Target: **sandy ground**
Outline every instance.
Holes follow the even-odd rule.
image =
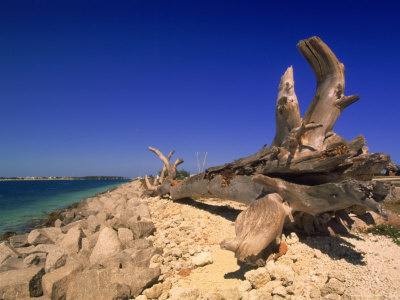
[[[208,293],[222,289],[239,288],[245,280],[244,273],[253,268],[245,265],[239,266],[232,252],[221,250],[218,244],[224,239],[234,236],[234,219],[246,206],[235,202],[212,199],[184,200],[178,201],[156,198],[147,198],[157,230],[151,239],[155,245],[164,248],[163,257],[160,262],[162,269],[162,280],[170,280],[173,287],[198,288],[202,297]],[[294,270],[295,278],[292,283],[283,287],[287,290],[286,299],[304,299],[319,298],[334,299],[400,299],[400,247],[393,243],[390,238],[362,233],[355,233],[344,237],[300,237],[300,241],[292,243],[289,247],[287,254],[278,259],[274,264],[288,266]],[[213,263],[200,267],[193,267],[190,260],[198,252],[211,252]],[[339,290],[329,290],[328,281],[338,277],[341,284]],[[188,276],[182,276],[178,273],[184,268],[192,270]],[[252,291],[241,291],[241,299],[246,299]],[[174,249],[180,248],[182,255],[173,255]],[[285,297],[274,295],[276,299]]]

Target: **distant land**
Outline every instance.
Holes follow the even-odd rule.
[[[85,176],[83,177],[0,177],[0,181],[23,180],[131,180],[131,178],[124,177],[118,176]]]

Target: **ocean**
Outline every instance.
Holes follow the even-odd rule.
[[[6,232],[26,232],[34,228],[35,220],[41,219],[45,217],[50,213],[59,209],[65,208],[72,204],[94,195],[116,187],[121,184],[128,182],[127,180],[23,180],[19,181],[0,181],[0,235]]]

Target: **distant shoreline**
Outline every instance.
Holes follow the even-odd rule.
[[[0,177],[0,181],[29,181],[48,180],[132,180],[131,178],[116,176],[87,176],[83,177]]]
[[[53,227],[56,220],[59,219],[63,220],[65,213],[78,209],[80,205],[84,205],[89,198],[96,197],[101,195],[106,194],[116,189],[121,185],[130,182],[135,181],[127,177],[127,182],[123,182],[119,185],[115,187],[111,187],[106,190],[99,192],[67,205],[67,206],[57,208],[51,210],[42,217],[33,217],[22,224],[20,229],[16,230],[7,230],[3,232],[0,231],[0,241],[5,240],[11,235],[19,234],[28,233],[34,229],[49,227]],[[40,180],[89,180],[91,179],[80,178],[64,177],[68,179],[37,179]],[[20,179],[11,179],[9,181],[25,181]],[[98,180],[106,180],[106,177],[101,177],[104,178]],[[0,181],[7,181],[7,180],[0,179]],[[32,181],[34,179],[28,179]]]

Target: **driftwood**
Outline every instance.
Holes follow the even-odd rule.
[[[163,168],[161,172],[160,176],[154,179],[153,183],[150,182],[147,176],[145,176],[146,195],[155,196],[159,195],[163,195],[169,193],[172,185],[175,184],[176,174],[176,167],[180,164],[184,162],[184,160],[180,158],[176,159],[176,160],[172,165],[169,161],[175,152],[176,151],[171,151],[166,158],[158,149],[152,147],[148,147],[148,149],[156,154],[160,158],[163,163]],[[167,180],[165,180],[165,173],[167,170]]]
[[[309,233],[334,233],[348,228],[346,210],[357,207],[365,207],[385,216],[385,212],[380,203],[390,191],[389,187],[383,183],[371,182],[373,175],[387,166],[390,161],[389,155],[380,153],[369,154],[364,137],[360,135],[348,142],[333,131],[334,124],[342,111],[347,107],[359,99],[358,95],[344,96],[345,81],[344,77],[345,69],[327,45],[316,36],[306,40],[300,41],[297,47],[312,69],[317,80],[317,88],[311,104],[304,116],[300,117],[298,101],[294,89],[293,68],[289,67],[281,79],[276,107],[276,135],[270,147],[263,146],[257,153],[224,165],[210,168],[203,173],[192,177],[177,185],[171,186],[169,191],[173,200],[188,197],[212,197],[230,199],[250,204],[249,208],[240,214],[236,222],[236,239],[222,242],[221,247],[234,251],[237,259],[254,263],[254,258],[281,234],[282,227],[288,224],[286,218],[292,211],[295,226]]]

